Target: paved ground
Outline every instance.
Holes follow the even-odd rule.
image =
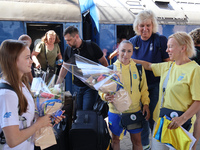
[[[129,134],[128,134],[125,136],[124,137],[121,142],[120,145],[120,149],[123,150],[131,150],[132,144],[131,143]],[[199,141],[197,148],[197,150],[200,150],[200,143]],[[0,150],[2,150],[2,146],[0,143]]]
[[[130,140],[130,136],[128,132],[126,135],[127,136],[124,136],[120,143],[120,150],[131,150],[132,145]],[[199,140],[197,147],[197,149],[195,150],[200,150],[200,142]],[[2,150],[2,146],[0,143],[0,150]]]
[[[132,144],[130,138],[130,134],[128,133],[127,132],[126,136],[124,136],[120,143],[120,150],[132,150]],[[199,140],[197,147],[197,149],[195,150],[200,150],[200,142]],[[151,139],[151,135],[149,138]],[[107,122],[107,117],[106,120]],[[151,143],[151,140],[150,141]]]
[[[120,143],[120,150],[133,150],[131,149],[132,145],[130,139],[130,137],[128,133],[122,140]],[[195,150],[200,150],[200,142],[199,140],[197,147],[197,149]]]

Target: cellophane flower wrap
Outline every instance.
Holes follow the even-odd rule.
[[[54,121],[55,117],[60,116],[62,113],[61,109],[63,106],[63,98],[64,86],[64,82],[60,84],[55,84],[56,78],[57,78],[56,75],[53,75],[53,76],[47,85],[41,77],[33,78],[33,81],[31,86],[31,90],[33,94],[35,102],[36,120],[38,116],[39,117],[43,116],[47,114],[50,114],[52,119],[52,123],[54,123]],[[53,128],[54,127],[44,127],[36,131],[36,132],[34,137],[36,146],[40,146],[41,149],[44,149],[53,145],[56,144],[55,132]]]
[[[123,87],[123,85],[120,81],[120,73],[112,70],[97,63],[81,56],[76,54],[75,55],[71,57],[68,61],[63,63],[63,67],[74,75],[91,88],[95,90],[100,91],[104,93],[109,93],[114,95],[114,99],[113,104],[118,111],[121,112],[128,110],[131,103],[132,102],[128,93]]]

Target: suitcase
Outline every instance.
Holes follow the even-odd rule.
[[[110,137],[106,122],[105,121],[102,115],[98,115],[97,112],[93,111],[89,111],[79,110],[76,113],[76,119],[72,125],[72,127],[69,132],[70,145],[70,149],[73,150],[107,150],[110,144],[110,141],[111,137]]]

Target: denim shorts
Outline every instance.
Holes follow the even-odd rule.
[[[117,114],[109,112],[108,113],[108,119],[109,127],[112,133],[118,136],[120,136],[121,132],[122,134],[123,128],[119,125],[121,118],[119,114]],[[128,132],[134,134],[138,133],[142,131],[142,128],[138,128],[140,129],[128,130],[127,130]]]

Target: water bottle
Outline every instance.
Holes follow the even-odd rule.
[[[60,59],[56,61],[56,65],[63,63],[63,59]]]

